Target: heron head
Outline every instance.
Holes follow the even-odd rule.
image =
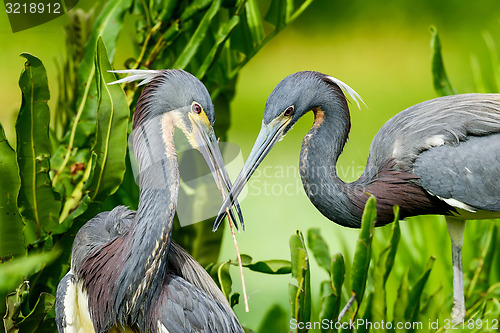
[[[248,180],[274,145],[284,137],[301,117],[310,111],[326,110],[340,106],[348,113],[347,102],[343,90],[347,92],[358,104],[359,95],[352,89],[341,81],[325,74],[313,71],[303,71],[289,75],[280,82],[271,93],[266,103],[261,129],[250,154],[237,178],[229,195],[223,204],[220,210],[214,226],[215,230],[224,216],[224,211],[239,194]]]
[[[215,120],[214,108],[209,93],[203,83],[193,75],[183,70],[125,70],[116,72],[133,74],[113,83],[129,82],[141,80],[140,84],[147,84],[138,100],[134,116],[133,127],[135,131],[140,127],[147,128],[153,125],[153,130],[147,132],[152,133],[147,141],[149,145],[161,146],[160,137],[167,150],[167,156],[171,153],[170,149],[174,149],[173,140],[173,128],[179,128],[187,138],[190,145],[195,149],[201,152],[212,174],[223,197],[229,192],[231,185],[230,179],[224,165],[223,160],[213,128]],[[240,218],[240,223],[243,224],[238,204],[235,204],[236,209]],[[160,133],[156,130],[159,124]]]

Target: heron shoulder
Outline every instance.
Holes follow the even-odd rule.
[[[461,142],[466,141],[469,136],[482,136],[500,132],[500,94],[464,94],[436,98],[422,102],[406,109],[397,114],[384,124],[374,138],[370,148],[370,162],[374,166],[379,166],[391,157],[396,163],[395,167],[400,170],[411,170],[415,160],[420,153],[431,148],[443,145],[457,145]]]

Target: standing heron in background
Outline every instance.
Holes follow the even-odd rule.
[[[314,113],[314,122],[312,128],[304,137],[300,155],[299,170],[305,191],[311,201],[322,214],[331,220],[346,227],[359,228],[364,207],[370,193],[377,197],[377,215],[376,226],[382,226],[393,221],[393,205],[399,205],[401,218],[429,214],[445,215],[452,245],[454,301],[452,319],[461,323],[465,317],[465,309],[462,268],[462,249],[465,221],[469,219],[487,219],[500,217],[500,105],[500,94],[468,94],[436,98],[413,106],[397,114],[382,127],[372,141],[366,167],[361,177],[352,183],[345,183],[337,175],[336,164],[346,142],[350,128],[350,118],[348,106],[343,90],[355,100],[359,107],[358,94],[343,82],[325,74],[309,71],[294,73],[282,80],[271,93],[266,104],[262,127],[252,150],[229,195],[223,204],[216,220],[215,229],[224,217],[226,209],[237,196],[258,166],[270,150],[308,110]]]
[[[180,70],[162,70],[158,71],[120,71],[134,74],[115,83],[142,80],[141,84],[147,84],[138,101],[134,115],[133,130],[133,142],[135,155],[139,165],[140,198],[137,212],[120,206],[109,212],[100,213],[84,225],[76,235],[72,251],[71,268],[58,285],[56,300],[56,321],[59,332],[221,332],[230,333],[243,331],[231,307],[208,273],[184,250],[171,240],[173,221],[177,203],[179,183],[179,172],[173,136],[175,128],[179,128],[187,137],[191,146],[201,152],[210,168],[223,197],[230,188],[230,183],[212,127],[214,123],[214,109],[208,92],[203,84],[191,74]],[[236,209],[242,225],[241,213],[236,203]]]

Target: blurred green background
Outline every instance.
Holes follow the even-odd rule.
[[[229,134],[229,140],[240,145],[244,158],[248,155],[259,129],[266,99],[276,84],[285,76],[300,70],[317,70],[343,80],[361,95],[367,106],[360,111],[351,104],[352,128],[349,141],[339,162],[340,177],[347,181],[355,180],[363,170],[371,140],[382,124],[399,111],[416,103],[436,97],[432,83],[430,59],[430,26],[435,24],[440,34],[446,68],[451,81],[459,93],[478,91],[471,68],[476,61],[481,62],[483,74],[493,89],[492,68],[486,39],[500,44],[500,2],[491,0],[478,1],[436,0],[407,1],[397,0],[350,1],[316,0],[312,6],[290,26],[271,41],[241,72],[232,109],[232,124]],[[310,129],[312,115],[300,122],[270,154],[250,182],[247,196],[242,202],[247,232],[238,235],[240,252],[252,255],[255,260],[280,258],[289,259],[289,237],[298,229],[320,228],[332,252],[341,251],[351,259],[358,232],[335,225],[320,214],[305,196],[297,170],[299,151],[303,135]],[[2,66],[0,122],[5,126],[7,136],[14,146],[14,122],[22,98],[17,82],[25,60],[18,56],[22,52],[30,52],[44,61],[48,74],[53,106],[57,95],[56,72],[57,62],[61,63],[64,53],[64,16],[38,27],[12,34],[6,14],[3,10],[0,14],[0,61]],[[432,254],[437,258],[426,291],[433,292],[442,284],[446,296],[444,314],[451,309],[452,278],[450,245],[444,221],[439,218],[422,219],[415,218],[401,224],[402,236],[401,247],[412,255],[396,258],[396,266],[391,278],[395,282],[407,266],[411,266],[410,277],[416,277],[421,273],[424,261]],[[288,276],[271,276],[245,271],[251,312],[245,313],[242,305],[235,307],[241,322],[256,328],[271,304],[278,303],[288,310]],[[114,64],[117,69],[123,68],[130,46],[126,31],[121,37]],[[465,232],[464,265],[466,271],[472,254],[467,244],[473,243],[481,235],[466,233],[474,229],[470,224]],[[312,274],[313,300],[317,298],[319,282],[327,278],[326,273],[319,269],[313,259]],[[234,249],[229,232],[226,232],[221,259],[234,258]],[[375,230],[376,242],[383,243],[387,238],[388,230]],[[234,289],[241,289],[237,271],[233,269]],[[78,7],[89,8],[94,5],[92,1],[80,1]]]

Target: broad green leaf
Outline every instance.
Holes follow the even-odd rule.
[[[58,217],[61,203],[51,188],[51,181],[49,176],[51,149],[48,131],[50,116],[49,108],[47,104],[50,96],[45,68],[39,59],[27,53],[21,54],[26,59],[25,68],[19,80],[19,85],[22,91],[22,103],[16,124],[17,140],[17,156],[21,180],[21,184],[18,201],[19,209],[25,223],[25,243],[30,244],[51,231],[58,225]]]
[[[409,305],[406,311],[406,316],[408,320],[415,321],[417,320],[418,313],[420,309],[421,295],[422,297],[423,290],[428,279],[434,263],[435,257],[431,256],[427,261],[425,265],[424,271],[419,279],[415,285],[411,288],[409,298]]]
[[[209,8],[204,15],[195,31],[191,37],[189,41],[185,46],[183,51],[178,57],[172,68],[179,68],[183,69],[187,66],[197,51],[207,32],[210,26],[212,20],[216,14],[221,4],[221,0],[214,0]]]
[[[260,333],[284,333],[288,332],[290,324],[288,320],[287,314],[283,308],[276,304],[269,309],[261,323],[257,332]]]
[[[241,256],[242,262],[242,266],[248,268],[253,271],[269,274],[289,274],[291,271],[291,265],[290,261],[284,260],[275,259],[262,261],[252,262],[252,257],[243,254]],[[231,263],[234,265],[239,265],[235,260]]]
[[[310,322],[311,312],[310,272],[309,265],[309,259],[303,237],[301,232],[298,230],[296,235],[292,235],[290,239],[290,244],[292,272],[292,277],[295,281],[289,284],[289,296],[291,307],[291,317],[299,322]],[[297,332],[301,332],[305,330],[297,328]]]
[[[112,69],[107,56],[107,51],[102,39],[99,38],[97,43],[96,56],[96,70],[98,101],[96,136],[96,141],[94,147],[92,148],[95,165],[93,169],[93,177],[88,180],[82,190],[89,191],[92,201],[102,201],[117,190],[124,176],[126,164],[125,160],[127,153],[127,131],[129,114],[129,110],[125,94],[119,85],[107,85],[106,83],[116,80],[114,75],[108,71]]]
[[[24,243],[23,231],[24,225],[19,213],[17,201],[21,182],[19,174],[19,170],[16,157],[16,153],[11,147],[7,140],[2,126],[0,124],[0,188],[2,189],[0,192],[0,264],[13,258],[23,257],[28,253]]]
[[[38,332],[39,327],[53,307],[55,302],[55,297],[48,293],[42,292],[39,297],[33,309],[21,322],[17,324],[21,332]]]
[[[432,61],[432,70],[434,86],[435,91],[437,92],[439,96],[452,95],[456,93],[451,84],[447,76],[444,66],[444,64],[441,52],[441,44],[437,30],[436,26],[431,26],[431,39]]]
[[[376,207],[376,199],[372,194],[367,201],[365,207],[362,217],[361,231],[357,243],[353,263],[351,276],[352,280],[352,288],[355,295],[358,306],[361,303],[366,285],[366,281],[371,258],[371,244],[373,235],[374,223],[377,216]]]
[[[95,76],[96,69],[94,63],[95,47],[100,36],[108,49],[108,57],[112,60],[114,56],[116,42],[122,27],[123,19],[124,15],[131,6],[131,0],[109,0],[106,4],[94,24],[91,31],[90,37],[85,46],[83,58],[78,68],[77,83],[79,88],[77,92],[76,113],[72,122],[72,126],[70,130],[63,139],[62,149],[59,148],[53,159],[53,163],[56,170],[53,183],[56,183],[63,173],[68,174],[69,170],[68,165],[75,149],[90,145],[89,139],[95,131],[98,99]]]
[[[12,260],[6,263],[1,264],[0,277],[0,290],[11,290],[21,283],[24,278],[26,278],[42,269],[46,264],[54,260],[61,254],[58,250],[52,250],[54,251],[38,254],[34,254],[24,257]]]
[[[331,264],[331,259],[327,243],[325,242],[320,233],[320,230],[316,228],[308,230],[308,240],[309,248],[318,262],[318,265],[324,269],[330,274]]]

